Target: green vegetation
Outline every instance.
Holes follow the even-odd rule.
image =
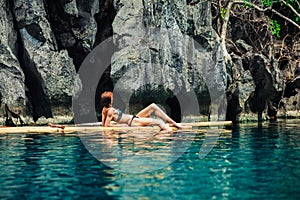
[[[221,8],[220,14],[222,19],[223,19],[224,21],[225,17],[227,10],[225,8]]]
[[[231,63],[231,58],[228,52],[226,43],[235,43],[227,35],[230,31],[230,24],[235,23],[238,21],[244,25],[242,26],[238,25],[246,34],[249,33],[247,41],[252,46],[258,51],[262,51],[267,55],[266,47],[273,43],[272,36],[277,41],[283,41],[282,45],[283,47],[287,44],[284,43],[287,38],[290,41],[295,41],[299,40],[300,24],[300,0],[220,0],[222,1],[212,0],[212,7],[214,20],[213,21],[213,25],[221,41],[221,47],[223,50],[226,63]],[[278,57],[287,57],[282,55]],[[247,28],[247,31],[243,30]]]
[[[219,9],[220,16],[222,20],[226,21],[225,16],[227,12],[231,12],[233,3],[235,5],[233,8],[234,10],[239,6],[235,6],[237,5],[241,4],[245,8],[253,8],[261,12],[265,13],[269,20],[269,27],[272,34],[278,38],[284,37],[284,35],[280,35],[281,33],[281,27],[285,26],[287,22],[294,26],[298,29],[300,29],[300,0],[263,0],[259,1],[249,0],[236,0],[232,1],[222,1],[221,5],[225,5]],[[226,23],[228,22],[223,22]]]
[[[277,20],[271,20],[270,18],[269,23],[269,27],[271,31],[272,34],[278,38],[280,38],[280,31],[281,29],[280,24],[278,24]]]

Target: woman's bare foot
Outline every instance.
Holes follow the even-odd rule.
[[[175,127],[179,129],[184,127],[179,123],[173,122],[172,122],[170,123],[169,124],[170,127]]]

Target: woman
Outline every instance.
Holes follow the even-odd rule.
[[[102,113],[102,126],[106,127],[115,126],[117,126],[110,123],[112,121],[116,122],[120,124],[126,124],[129,126],[145,126],[156,125],[160,127],[162,131],[173,131],[170,127],[171,126],[179,128],[181,128],[181,126],[173,120],[165,113],[155,104],[153,103],[139,112],[137,115],[124,114],[120,109],[113,108],[112,105],[113,100],[113,96],[112,92],[104,92],[101,96],[101,105],[103,106]],[[163,120],[157,119],[149,118],[152,113],[156,115],[158,117],[162,119]],[[162,120],[166,121],[166,122],[170,123],[168,127]]]

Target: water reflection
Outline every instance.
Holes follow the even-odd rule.
[[[128,131],[124,132],[120,131],[102,131],[104,132],[90,133],[81,133],[80,137],[86,147],[93,156],[108,166],[124,172],[139,173],[160,169],[170,164],[183,154],[190,145],[195,135],[195,132],[189,132],[189,133],[181,131],[170,133],[147,132],[135,131]]]

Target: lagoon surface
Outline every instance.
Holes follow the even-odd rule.
[[[300,120],[286,120],[288,121],[270,122],[261,125],[251,124],[242,125],[232,128],[232,132],[221,133],[217,141],[212,141],[213,147],[206,155],[200,158],[199,150],[208,138],[197,130],[192,133],[174,133],[178,135],[185,135],[172,146],[173,136],[167,134],[158,136],[153,133],[152,139],[127,135],[123,133],[110,133],[109,137],[103,137],[97,140],[101,147],[99,154],[104,155],[102,163],[90,153],[78,135],[44,134],[0,134],[0,199],[7,199],[300,199]],[[128,162],[126,170],[120,170],[117,163]],[[139,159],[132,160],[128,159],[133,155],[140,155]],[[149,165],[155,166],[144,171],[138,169],[145,169]],[[168,151],[159,151],[166,148]],[[103,146],[103,140],[107,142]],[[148,155],[146,159],[142,155]]]

